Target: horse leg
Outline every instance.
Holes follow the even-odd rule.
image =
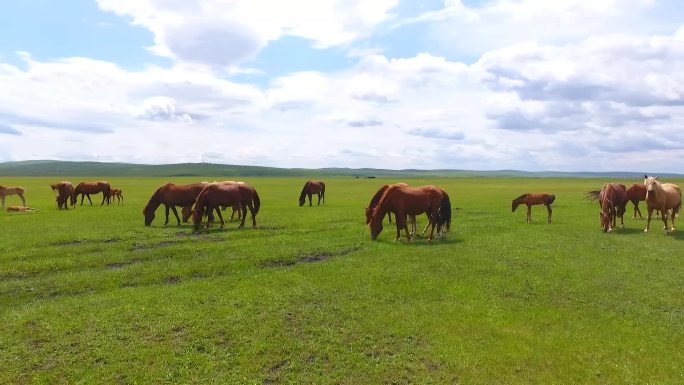
[[[2,207],[4,210],[5,206],[5,201],[6,199],[4,194],[2,195],[0,195],[0,196],[2,203]]]
[[[17,195],[21,198],[22,202],[22,204],[25,208],[26,207],[26,203],[25,199],[23,195],[23,193],[21,193]]]
[[[649,207],[647,209],[648,213],[647,220],[647,224],[645,229],[644,232],[649,232],[650,224],[652,218],[653,208]]]
[[[257,227],[255,216],[255,211],[253,206],[251,202],[248,202],[247,205],[248,209],[249,208],[252,219],[253,224],[252,227],[255,228]],[[246,211],[244,216],[246,217]]]
[[[407,222],[407,215],[404,213],[397,213],[396,212],[395,217],[397,224],[398,229],[400,228],[404,229],[406,237],[408,243],[410,243],[412,238],[410,234],[409,233]],[[398,236],[397,241],[399,238]]]
[[[429,224],[431,225],[431,229],[430,234],[428,238],[428,242],[432,241],[436,225],[438,214],[438,209],[434,208],[431,213],[429,220]]]
[[[237,227],[241,229],[244,228],[245,219],[246,219],[247,204],[244,202],[241,203],[241,208],[242,216],[240,225]]]
[[[318,202],[317,205],[320,205],[321,199],[321,193],[319,193],[321,192],[317,193],[318,198]]]
[[[215,210],[220,220],[220,228],[223,229],[225,224],[225,222],[222,216],[221,210],[220,210],[218,206],[217,206]]]
[[[392,223],[392,217],[390,212],[388,211],[387,215],[388,217],[388,223]]]
[[[667,217],[668,219],[668,212],[667,210],[663,210],[662,213],[661,218],[664,224],[664,226],[663,228],[666,234],[667,234],[668,228]]]
[[[92,206],[92,201],[90,195],[91,194],[87,194],[87,197],[91,206]]]
[[[527,205],[527,211],[526,222],[529,223],[531,222],[531,205]]]
[[[426,226],[423,231],[422,230],[421,236],[424,236],[427,230],[430,226],[430,216],[429,212],[426,212],[426,216],[428,221]]]
[[[175,205],[171,205],[171,209],[173,212],[173,213],[177,220],[177,225],[180,226],[181,222],[180,218],[179,216]]]
[[[311,193],[307,193],[309,202],[310,204],[311,207],[312,205],[312,195]]]
[[[546,205],[548,213],[548,216],[547,223],[551,223],[552,221],[552,210],[551,205]]]
[[[169,206],[165,204],[165,222],[164,224],[165,226],[168,225],[169,219],[169,214],[170,208]]]

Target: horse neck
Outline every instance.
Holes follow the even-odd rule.
[[[383,218],[388,211],[390,211],[392,205],[391,200],[392,195],[397,188],[392,186],[387,188],[381,197],[375,208],[376,210],[376,217]]]
[[[371,200],[369,204],[369,208],[374,209],[372,208],[376,207],[382,196],[389,186],[385,185],[375,193]]]
[[[308,190],[308,189],[310,182],[306,182],[304,186],[300,195],[300,199],[304,198]]]
[[[157,190],[152,196],[148,202],[148,203],[145,208],[145,212],[154,212],[158,208],[161,203],[161,201],[159,197],[161,191]]]

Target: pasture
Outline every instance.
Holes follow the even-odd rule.
[[[105,178],[123,191],[125,205],[99,206],[100,196],[93,196],[94,205],[59,212],[49,184],[64,178],[76,183],[87,178],[10,177],[0,184],[25,186],[27,203],[39,211],[20,214],[0,213],[0,383],[40,383],[353,384],[684,384],[684,228],[665,237],[660,219],[654,219],[650,233],[643,233],[645,220],[631,219],[632,207],[629,203],[624,228],[606,235],[600,230],[598,205],[584,200],[585,191],[600,189],[606,179],[514,179],[492,178],[378,179],[326,178],[326,205],[297,207],[304,178],[241,178],[257,188],[262,200],[257,229],[236,230],[237,222],[230,222],[226,229],[192,235],[191,224],[163,226],[163,206],[151,227],[144,227],[141,211],[152,193],[170,178]],[[393,242],[394,224],[387,224],[375,243],[370,241],[363,210],[379,185],[400,181],[415,185],[434,184],[449,192],[454,210],[451,233],[429,245],[420,237],[411,244]],[[533,207],[531,224],[525,223],[525,208],[511,214],[511,200],[524,192],[547,191],[556,194],[552,224],[547,224],[544,206]],[[216,178],[173,178],[178,184]],[[8,206],[21,203],[16,197],[8,197]]]

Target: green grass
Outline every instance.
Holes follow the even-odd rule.
[[[451,235],[430,245],[421,238],[411,244],[393,242],[394,225],[386,225],[377,242],[370,242],[362,210],[379,185],[397,180],[327,179],[327,204],[314,208],[296,206],[303,178],[246,178],[263,197],[258,229],[237,230],[232,222],[227,228],[193,237],[190,225],[164,227],[161,208],[152,227],[144,227],[141,211],[153,190],[168,179],[140,178],[108,178],[113,185],[124,189],[125,206],[85,207],[58,212],[49,185],[54,179],[12,177],[1,184],[25,186],[28,205],[40,211],[24,214],[0,214],[0,383],[58,383],[377,384],[684,384],[684,231],[664,236],[659,220],[653,223],[651,233],[643,233],[645,221],[626,218],[626,228],[607,235],[600,232],[597,205],[582,199],[586,191],[599,188],[604,181],[587,179],[438,179],[404,180],[412,185],[436,184],[449,192],[455,209]],[[512,215],[509,201],[521,193],[536,190],[556,193],[554,223],[546,225],[544,207],[533,208],[533,224],[525,224],[524,206]],[[16,197],[8,197],[8,204],[20,204]]]

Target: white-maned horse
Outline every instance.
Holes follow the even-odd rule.
[[[649,177],[645,175],[644,183],[647,191],[646,196],[646,200],[648,211],[648,217],[645,232],[649,231],[650,224],[653,210],[660,210],[662,217],[666,234],[669,226],[667,220],[669,214],[671,218],[671,231],[675,231],[675,219],[681,207],[681,188],[675,184],[667,183],[660,183],[657,177]]]

